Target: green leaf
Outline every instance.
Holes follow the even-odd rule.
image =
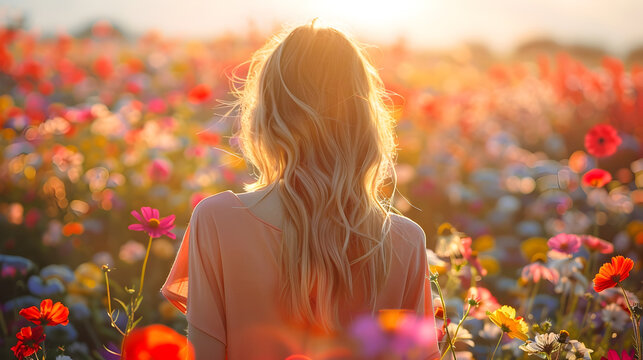
[[[111,319],[115,322],[117,321],[120,314],[119,310],[118,309],[114,309],[112,312],[111,316],[110,314]]]
[[[143,297],[142,295],[138,297],[135,302],[134,307],[134,312],[136,312],[140,306],[142,302]]]
[[[132,329],[136,327],[138,323],[142,320],[143,317],[142,316],[140,317],[136,320],[133,323],[131,327]]]
[[[129,307],[122,301],[116,298],[113,299],[118,302],[123,308],[125,310],[126,314],[129,314]]]

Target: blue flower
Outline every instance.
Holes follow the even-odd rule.
[[[45,267],[41,270],[40,275],[43,279],[56,278],[60,280],[65,283],[71,283],[75,278],[73,271],[66,265],[58,265],[54,264]]]
[[[50,326],[45,327],[45,331],[46,337],[49,342],[51,338],[52,343],[60,344],[63,343],[70,343],[74,341],[78,338],[78,332],[73,325],[70,323],[66,325],[62,325]]]
[[[28,280],[27,286],[30,292],[34,295],[41,297],[51,297],[51,296],[63,293],[65,291],[65,287],[63,283],[57,278],[51,278],[43,281],[39,276],[33,275]]]
[[[77,320],[81,321],[90,317],[91,313],[90,309],[89,309],[85,303],[79,301],[74,303],[70,305],[69,306],[71,316],[76,320]]]
[[[16,312],[23,308],[27,308],[33,306],[39,306],[41,302],[40,299],[30,295],[25,295],[27,296],[22,296],[14,298],[5,302],[4,305],[4,310],[8,312]]]

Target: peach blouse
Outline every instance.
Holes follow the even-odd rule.
[[[278,297],[278,259],[280,248],[281,230],[257,217],[232,191],[228,190],[208,197],[200,202],[193,211],[176,258],[161,292],[175,306],[185,314],[191,325],[226,345],[227,360],[283,360],[292,355],[304,355],[315,360],[328,359],[355,359],[349,355],[342,356],[350,346],[338,336],[322,336],[291,325],[280,315]],[[434,338],[426,354],[417,359],[433,359],[439,356],[433,313],[430,281],[425,277],[428,273],[424,231],[415,222],[403,216],[392,215],[391,235],[394,251],[391,269],[383,290],[377,298],[376,309],[409,309],[425,316],[432,324],[429,336]],[[357,301],[342,307],[342,321],[348,324],[359,314],[366,314],[366,308]]]

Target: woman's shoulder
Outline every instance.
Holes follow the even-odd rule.
[[[234,193],[230,190],[226,190],[207,196],[201,200],[197,203],[193,210],[193,214],[200,215],[213,214],[219,210],[224,209],[232,204],[234,199]]]
[[[391,232],[396,237],[403,239],[413,245],[420,246],[418,245],[425,246],[426,240],[426,236],[424,231],[421,226],[411,219],[405,216],[395,213],[390,213],[391,225]]]

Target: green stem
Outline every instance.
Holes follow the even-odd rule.
[[[130,301],[129,308],[130,310],[128,316],[128,322],[127,327],[126,334],[129,334],[131,331],[133,327],[134,313],[134,295],[130,296]]]
[[[141,275],[140,287],[138,293],[137,298],[141,296],[143,288],[145,274],[147,262],[148,262],[150,250],[153,238],[150,235],[149,239],[145,257],[144,260],[142,268]]]
[[[3,311],[1,309],[0,311],[0,326],[2,330],[2,333],[3,337],[7,337],[8,336],[8,332],[6,324],[4,317]]]
[[[584,331],[585,327],[585,323],[587,319],[589,312],[589,311],[593,304],[593,298],[589,299],[586,305],[586,307],[581,323],[579,330],[579,334],[575,337],[580,338]]]
[[[611,325],[608,323],[607,323],[604,335],[603,334],[603,338],[598,346],[604,349],[606,348],[611,338]]]
[[[556,354],[556,360],[559,360],[561,351],[563,347],[563,345],[561,344],[558,349],[557,353]]]
[[[586,278],[591,278],[590,276],[593,272],[592,273],[592,268],[594,264],[596,255],[594,251],[590,251],[587,262],[583,272]]]
[[[470,311],[471,305],[468,305],[467,309],[463,316],[463,317],[459,322],[454,332],[453,338],[456,339],[457,339],[457,334],[461,325],[466,319],[468,316]]]
[[[504,332],[501,332],[501,334],[496,345],[491,357],[490,360],[493,360],[495,356],[495,354],[499,346],[504,335]]]
[[[641,343],[640,331],[638,322],[634,313],[630,302],[626,292],[622,286],[620,282],[617,282],[618,285],[622,292],[627,304],[630,313],[630,317],[632,321],[635,341],[636,341],[637,353],[639,360],[643,354],[643,351]]]
[[[570,294],[567,293],[567,291],[563,291],[561,295],[561,300],[557,315],[557,319],[556,323],[561,323],[562,319],[564,316],[564,310],[567,305],[569,298],[571,295],[571,285],[570,287]]]
[[[113,318],[111,305],[111,301],[110,288],[108,275],[106,270],[104,273],[105,277],[106,285],[106,291],[108,307],[108,315],[110,319],[111,326],[115,328],[122,336],[125,336],[125,334],[118,326],[115,322]]]
[[[573,315],[576,309],[578,302],[579,297],[577,296],[572,292],[569,297],[573,296],[573,300],[572,298],[570,309],[565,313],[569,315],[571,321],[572,320],[573,322]]]
[[[431,281],[436,285],[443,310],[443,318],[447,340],[453,356],[453,360],[457,360],[456,356],[455,351],[453,348],[453,344],[449,333],[447,329],[447,312],[445,303],[442,291],[440,286],[439,283],[436,277],[436,281]]]
[[[598,206],[595,206],[594,211],[594,221],[593,232],[593,236],[598,237],[598,229],[599,231],[598,222]]]
[[[107,271],[104,271],[105,280],[106,284],[106,291],[108,307],[108,311],[111,319],[112,310],[111,306],[111,302],[110,289],[108,276]]]
[[[535,296],[536,296],[539,289],[540,283],[540,281],[536,282],[535,281],[532,291],[527,300],[527,305],[525,313],[524,311],[525,316],[529,315],[533,306]]]
[[[465,312],[462,319],[459,322],[454,332],[453,338],[454,340],[453,339],[454,343],[456,338],[457,340],[457,334],[461,325],[468,316],[471,308],[471,305],[469,304],[466,311]],[[450,342],[445,352],[441,355],[440,360],[442,360],[446,354],[451,348],[451,344]]]

